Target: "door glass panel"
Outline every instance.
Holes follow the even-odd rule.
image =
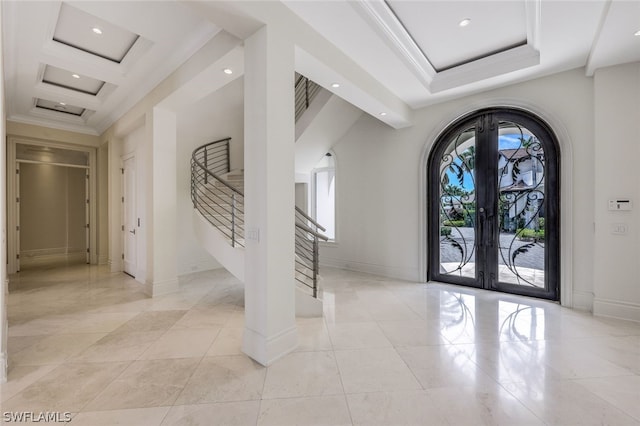
[[[497,207],[499,238],[498,268],[499,282],[541,288],[545,288],[545,157],[542,144],[532,132],[516,123],[501,121],[499,126],[498,149],[498,209]]]
[[[453,275],[472,278],[476,278],[476,261],[475,238],[476,209],[475,157],[476,142],[475,127],[472,127],[457,134],[450,142],[444,152],[440,161],[439,176],[439,184],[440,190],[439,197],[440,261],[440,273],[447,275]]]

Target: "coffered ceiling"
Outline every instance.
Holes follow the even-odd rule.
[[[185,5],[177,2],[136,2],[90,1],[70,2],[48,1],[8,1],[2,3],[7,111],[7,119],[100,135],[103,131],[214,36],[220,29]]]
[[[391,103],[401,112],[490,89],[583,66],[585,75],[592,76],[598,68],[640,60],[640,14],[640,0],[420,0],[226,1],[192,0],[188,1],[2,1],[7,109],[8,119],[99,134],[222,29],[243,39],[265,23],[297,29],[291,37],[307,37],[312,43],[316,34],[328,42],[318,57],[314,52],[297,50],[296,67],[329,90],[394,127],[408,126],[407,113],[378,113]],[[382,91],[390,102],[380,102]]]

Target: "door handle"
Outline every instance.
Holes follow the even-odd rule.
[[[136,234],[135,227],[134,229],[129,231],[131,233],[135,235]]]

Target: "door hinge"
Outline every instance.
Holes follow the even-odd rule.
[[[122,198],[122,202],[123,204],[125,200],[124,199],[124,195]]]
[[[20,202],[20,198],[18,197],[16,197],[16,202],[19,203]]]
[[[89,204],[90,200],[89,202],[89,199],[86,199],[86,203]]]
[[[20,259],[20,255],[18,253],[16,256],[17,259]]]
[[[121,169],[121,174],[124,174],[124,170],[126,169],[122,168]]]
[[[90,253],[90,249],[88,247],[86,251],[88,253]]]
[[[123,232],[125,229],[124,225],[121,225],[123,226],[121,227]]]
[[[122,255],[122,259],[124,260],[124,252]]]
[[[20,226],[16,226],[16,231],[19,231],[20,230]]]
[[[19,169],[16,169],[16,174],[19,174]]]
[[[90,226],[89,224],[86,224],[86,225],[87,230]]]
[[[89,179],[89,174],[86,174],[86,179]]]

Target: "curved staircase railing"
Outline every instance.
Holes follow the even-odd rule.
[[[230,137],[200,146],[193,151],[191,161],[191,199],[194,207],[205,219],[226,236],[232,247],[244,247],[245,239],[243,175],[230,172],[229,149]],[[319,261],[319,240],[327,241],[327,237],[320,233],[326,230],[296,206],[295,219],[295,277],[298,282],[309,289],[313,297],[318,297]]]

